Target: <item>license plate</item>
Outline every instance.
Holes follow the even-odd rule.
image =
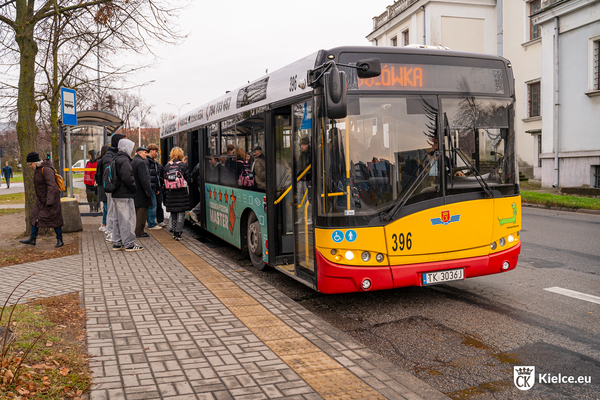
[[[428,273],[423,273],[422,275],[423,285],[429,285],[448,282],[455,281],[464,280],[464,269],[459,269],[449,270],[443,271],[439,271]]]

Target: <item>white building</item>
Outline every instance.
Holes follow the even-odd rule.
[[[517,137],[517,148],[521,170],[527,175],[541,180],[545,186],[549,186],[547,175],[549,153],[553,152],[552,147],[548,148],[548,123],[552,127],[553,115],[548,109],[548,104],[552,105],[552,88],[548,89],[545,83],[547,47],[552,38],[543,39],[547,23],[540,17],[547,14],[546,5],[542,0],[527,1],[523,0],[470,0],[437,1],[427,0],[400,0],[387,7],[385,12],[373,19],[373,31],[366,37],[376,46],[403,46],[409,44],[443,45],[454,50],[480,52],[504,56],[512,62],[516,86],[515,129]],[[586,3],[588,10],[588,20],[599,20],[598,0],[563,0],[558,3]],[[560,174],[567,174],[559,186],[576,186],[593,183],[589,181],[570,181],[566,177],[574,174],[566,171],[576,165],[569,160]],[[589,141],[582,143],[583,148],[600,150],[599,142]],[[591,49],[578,56],[571,58],[572,63],[583,59]],[[574,158],[564,153],[565,147],[558,157]],[[582,162],[582,155],[578,153],[577,158]],[[594,101],[588,94],[585,99]],[[574,6],[584,12],[581,6]],[[590,158],[587,165],[593,165]]]
[[[540,11],[536,12],[532,18],[533,23],[541,26],[542,48],[542,67],[541,90],[543,94],[542,111],[541,176],[543,186],[557,185],[561,187],[584,186],[600,187],[600,6],[600,0],[544,0]]]

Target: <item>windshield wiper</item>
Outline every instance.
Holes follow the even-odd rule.
[[[450,144],[451,154],[458,154],[459,156],[467,166],[478,182],[486,194],[488,198],[494,198],[492,191],[485,181],[481,176],[477,170],[473,165],[467,158],[459,147],[454,147],[452,140],[450,136],[450,131],[448,119],[446,113],[444,113],[444,132],[447,137]],[[449,167],[450,171],[450,178],[452,181],[452,185],[454,185],[453,175],[452,158],[449,159],[450,163]]]
[[[406,203],[410,198],[415,191],[421,184],[429,175],[429,172],[433,164],[437,162],[437,158],[442,155],[439,150],[434,152],[432,156],[429,159],[429,161],[419,173],[416,178],[406,192],[402,197],[397,199],[387,212],[382,212],[380,215],[380,221],[385,222],[392,220],[398,212],[399,210],[403,208]]]

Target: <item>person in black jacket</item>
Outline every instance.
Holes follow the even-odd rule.
[[[100,155],[97,160],[96,173],[94,177],[95,182],[98,190],[98,202],[102,204],[102,222],[99,230],[106,233],[106,227],[108,210],[107,199],[107,194],[104,190],[102,179],[102,160],[105,156],[110,146],[107,145],[102,146]]]
[[[99,187],[103,185],[102,179],[104,170],[116,155],[118,151],[118,142],[126,136],[119,134],[113,134],[111,138],[111,143],[101,161],[97,163],[96,181]],[[111,193],[106,193],[107,201],[106,231],[106,241],[110,243],[111,242],[115,216],[113,202]]]
[[[149,154],[145,160],[148,166],[150,174],[150,178],[152,194],[152,205],[149,207],[147,221],[148,225],[148,229],[161,229],[161,226],[157,222],[157,217],[158,205],[157,198],[160,193],[160,178],[159,163],[155,160],[158,156],[158,145],[154,144],[150,144],[148,147]],[[162,212],[162,203],[160,212]]]
[[[165,175],[169,175],[170,171],[179,170],[185,181],[185,186],[175,189],[165,189],[165,203],[167,212],[171,213],[171,227],[174,233],[173,238],[176,240],[181,240],[184,222],[185,214],[190,208],[188,189],[190,180],[190,176],[187,164],[183,163],[183,153],[182,149],[178,147],[174,147],[170,153],[170,161],[165,166]]]
[[[112,239],[114,251],[120,250],[131,251],[143,250],[143,248],[134,242],[136,237],[134,232],[135,216],[135,211],[134,198],[136,194],[136,186],[130,155],[133,150],[134,144],[131,140],[125,139],[120,139],[118,146],[118,151],[115,158],[116,164],[116,173],[119,183],[116,190],[112,194],[115,215]]]
[[[150,178],[150,172],[146,160],[148,155],[148,151],[146,147],[140,147],[136,149],[136,154],[131,163],[136,187],[136,193],[134,198],[134,202],[136,214],[136,222],[135,231],[136,237],[149,237],[148,233],[144,232],[144,229],[148,215],[148,210],[151,205],[152,207],[152,195],[153,193]]]

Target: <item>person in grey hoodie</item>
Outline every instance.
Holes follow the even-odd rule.
[[[117,133],[112,135],[111,140],[111,144],[104,156],[97,165],[97,169],[96,180],[99,186],[102,185],[103,174],[104,170],[110,163],[118,151],[118,142],[126,136]],[[107,208],[106,241],[110,243],[112,242],[112,234],[114,222],[114,210],[112,198],[112,193],[106,193],[108,210]]]
[[[134,142],[128,139],[121,139],[118,143],[118,151],[115,157],[116,169],[116,173],[119,182],[117,188],[112,194],[113,203],[115,216],[112,236],[113,250],[138,251],[143,249],[143,247],[135,243],[136,236],[135,231],[136,212],[135,211],[134,199],[136,192],[136,187],[133,169],[131,165],[131,156],[134,146]]]

